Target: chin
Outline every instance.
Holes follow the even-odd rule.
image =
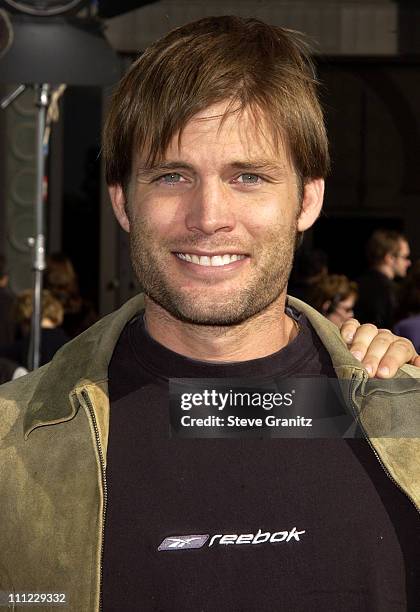
[[[177,311],[174,315],[180,320],[187,323],[204,326],[227,327],[238,325],[249,319],[250,317],[247,313],[239,312],[225,313],[227,312],[219,313],[211,313],[199,310],[195,310],[193,311]]]
[[[248,313],[243,307],[232,308],[234,307],[225,308],[227,306],[219,307],[215,307],[214,304],[206,305],[186,304],[182,301],[175,300],[170,303],[159,303],[163,308],[180,321],[192,324],[206,326],[230,326],[242,323],[255,313]]]
[[[159,294],[148,293],[148,297],[169,313],[175,318],[183,322],[191,324],[204,326],[225,327],[239,325],[259,314],[271,305],[279,295],[272,296],[268,299],[263,301],[256,300],[254,296],[245,295],[241,294],[229,302],[227,297],[220,298],[220,302],[214,303],[214,297],[210,296],[208,300],[200,300],[199,296],[191,296],[177,295],[159,292]]]

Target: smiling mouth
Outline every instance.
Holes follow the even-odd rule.
[[[180,253],[176,252],[175,254],[179,259],[202,266],[209,267],[218,267],[230,264],[237,261],[244,259],[248,256],[244,254],[223,254],[211,256],[184,253]]]

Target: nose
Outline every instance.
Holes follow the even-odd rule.
[[[233,202],[229,190],[220,179],[216,178],[210,180],[204,180],[197,186],[191,199],[185,221],[187,228],[191,231],[199,232],[210,235],[220,231],[229,232],[233,230],[236,224]]]

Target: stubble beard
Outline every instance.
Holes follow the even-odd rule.
[[[220,327],[238,325],[267,309],[285,290],[292,266],[297,234],[296,223],[288,229],[283,226],[272,229],[266,236],[263,248],[254,249],[251,260],[251,266],[254,258],[259,261],[258,268],[250,276],[250,280],[246,287],[241,287],[234,291],[219,292],[216,287],[212,293],[213,281],[202,281],[202,285],[209,288],[205,290],[199,288],[195,291],[183,291],[172,284],[167,272],[168,256],[173,257],[174,248],[164,244],[156,244],[152,233],[145,224],[131,222],[130,251],[133,268],[140,285],[147,296],[178,320],[191,324]],[[209,244],[204,245],[202,237],[193,243],[189,240],[187,245],[209,249]],[[225,240],[225,245],[216,245],[213,240],[212,249],[226,246],[226,253],[233,244],[227,245]],[[184,246],[186,253],[189,248]]]

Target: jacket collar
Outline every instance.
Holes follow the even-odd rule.
[[[144,308],[144,295],[140,294],[129,300],[118,310],[103,318],[87,330],[65,345],[58,351],[50,363],[40,369],[45,371],[40,377],[29,404],[24,421],[24,429],[25,437],[39,425],[56,423],[69,420],[76,414],[78,407],[76,399],[77,393],[87,385],[107,381],[108,375],[108,366],[116,344],[123,329],[128,321]]]
[[[320,313],[304,302],[291,296],[287,296],[288,303],[304,314],[312,325],[330,355],[334,368],[338,378],[350,378],[356,374],[360,377],[367,379],[367,372],[360,363],[349,351],[345,343],[341,337],[338,327],[329,321]]]
[[[129,300],[118,310],[105,317],[79,336],[64,346],[56,355],[51,362],[42,368],[43,372],[31,398],[24,422],[25,437],[39,425],[56,423],[69,420],[76,414],[78,407],[77,394],[88,385],[106,382],[108,377],[108,367],[114,348],[125,324],[144,308],[144,296],[140,294]],[[306,315],[329,353],[338,378],[351,379],[355,374],[360,379],[367,380],[367,375],[360,363],[350,353],[340,336],[339,330],[319,313],[302,301],[289,296],[288,303]],[[68,402],[62,399],[68,397]]]

